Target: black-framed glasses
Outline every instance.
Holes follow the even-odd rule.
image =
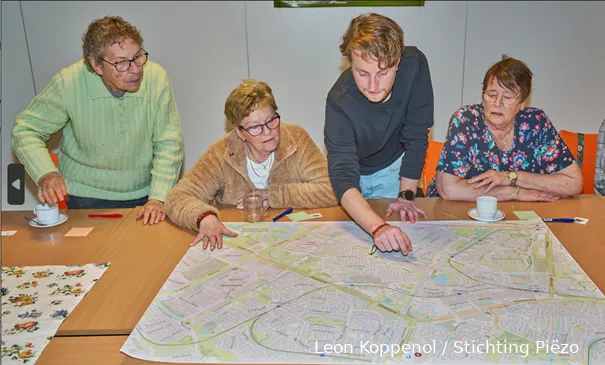
[[[134,58],[129,60],[123,60],[113,63],[106,60],[102,58],[100,59],[107,63],[114,66],[118,72],[125,72],[129,70],[133,61],[137,67],[141,67],[146,64],[148,57],[148,52],[141,49],[144,52],[139,54]]]
[[[254,125],[246,128],[239,126],[241,129],[246,131],[252,136],[256,136],[261,135],[265,126],[269,129],[276,129],[280,124],[280,122],[281,118],[279,114],[276,114],[272,119],[263,124]]]

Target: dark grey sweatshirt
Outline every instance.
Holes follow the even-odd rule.
[[[405,152],[400,170],[400,176],[412,179],[420,179],[427,149],[429,128],[433,126],[434,116],[433,91],[427,59],[423,53],[415,47],[406,46],[401,59],[390,99],[383,103],[372,103],[363,96],[355,84],[350,68],[344,71],[328,93],[326,104],[326,120],[324,130],[324,140],[327,150],[329,174],[339,202],[350,187],[360,189],[360,175],[369,175],[390,165]]]

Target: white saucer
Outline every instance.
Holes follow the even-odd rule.
[[[56,226],[61,224],[65,222],[68,218],[66,214],[61,213],[59,215],[59,219],[55,222],[50,224],[46,224],[44,225],[39,224],[35,218],[29,221],[29,225],[36,228],[47,228]]]
[[[473,208],[468,211],[468,215],[472,218],[479,221],[490,222],[500,221],[500,220],[504,219],[505,215],[501,210],[497,211],[494,217],[487,219],[480,218],[477,212],[476,208]]]

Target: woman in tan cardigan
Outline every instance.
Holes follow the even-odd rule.
[[[233,127],[233,131],[211,145],[191,169],[168,194],[164,205],[167,215],[175,224],[200,231],[191,245],[201,241],[204,249],[222,248],[222,234],[237,236],[220,222],[218,210],[209,204],[214,200],[221,204],[237,205],[241,210],[241,198],[253,188],[260,189],[267,195],[271,207],[313,208],[338,205],[328,175],[326,158],[303,127],[282,123],[271,89],[266,83],[253,80],[244,80],[228,97],[225,104],[225,115]]]

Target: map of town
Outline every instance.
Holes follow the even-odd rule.
[[[398,223],[414,242],[414,251],[405,257],[399,253],[371,253],[372,243],[369,235],[350,222],[225,223],[228,228],[240,234],[237,238],[227,238],[222,250],[203,251],[199,245],[190,249],[172,273],[121,349],[124,353],[140,359],[171,362],[245,363],[468,364],[605,364],[605,297],[540,219],[526,221],[487,223],[463,221],[443,222]]]

